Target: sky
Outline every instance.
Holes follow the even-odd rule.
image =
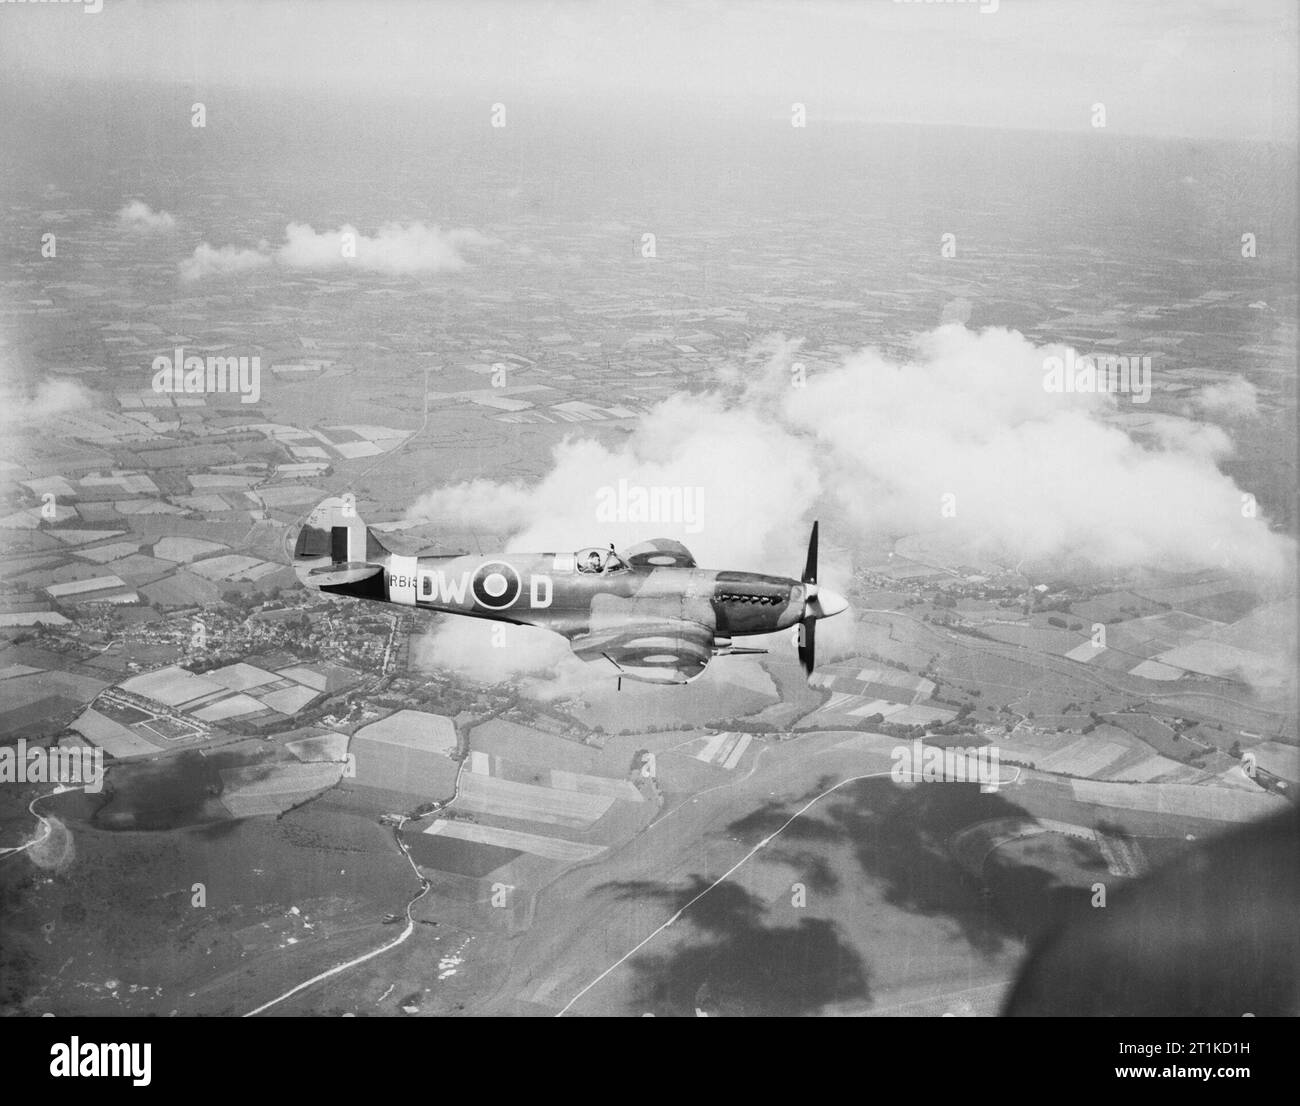
[[[664,101],[763,117],[788,117],[793,103],[806,104],[809,122],[840,120],[1070,131],[1091,129],[1094,103],[1105,104],[1107,129],[1116,133],[1297,142],[1297,14],[1295,0],[971,0],[967,2],[691,2],[422,2],[407,0],[105,0],[95,15],[75,3],[7,3],[0,0],[0,71],[43,93],[59,81],[106,78],[308,92],[481,98],[488,104],[513,98],[575,96],[612,110]]]

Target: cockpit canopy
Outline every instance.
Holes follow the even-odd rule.
[[[577,551],[572,555],[578,572],[590,574],[605,574],[625,570],[627,566],[612,548],[588,547]]]

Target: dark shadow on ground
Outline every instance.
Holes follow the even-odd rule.
[[[692,1016],[700,1002],[708,1013],[730,1016],[791,1016],[815,1013],[830,1003],[869,999],[869,975],[857,951],[842,940],[835,923],[807,916],[791,926],[765,924],[766,906],[736,883],[724,882],[703,896],[660,939],[672,949],[633,958],[635,979],[629,1012]],[[710,881],[697,874],[682,887],[640,882],[605,884],[600,890],[613,890],[619,898],[663,903],[666,916],[682,908],[709,886]],[[677,935],[689,927],[690,938],[684,941]]]
[[[1087,884],[1061,881],[1061,866],[1049,852],[1040,864],[1002,865],[995,851],[979,873],[962,868],[949,847],[953,837],[966,827],[997,819],[1028,819],[1033,817],[1004,791],[981,793],[978,783],[929,783],[900,788],[884,777],[849,783],[788,825],[762,854],[764,858],[803,867],[809,856],[818,857],[831,876],[829,886],[844,885],[847,878],[825,862],[826,846],[849,845],[860,873],[878,887],[887,902],[911,913],[949,918],[972,949],[990,957],[1003,949],[1008,940],[1020,942],[1061,921],[1089,892]],[[801,797],[782,803],[771,802],[727,827],[727,831],[751,845],[779,830],[797,810],[837,781],[827,776]],[[1053,845],[1072,861],[1066,867],[1105,872],[1104,860],[1094,844],[1053,836]]]

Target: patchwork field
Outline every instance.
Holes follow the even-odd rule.
[[[356,780],[358,784],[408,796],[410,807],[422,802],[446,800],[453,793],[460,767],[452,757],[457,748],[458,739],[451,718],[407,709],[365,726],[353,736],[349,749],[356,761]]]
[[[583,829],[589,827],[605,813],[614,801],[612,797],[531,785],[467,772],[462,778],[454,809],[466,812],[514,821]]]
[[[579,863],[597,856],[605,851],[603,846],[592,845],[492,826],[438,819],[423,832],[428,834],[499,847],[520,852],[527,852],[542,858],[568,864]]]
[[[263,814],[278,814],[299,804],[339,782],[344,770],[342,763],[288,763],[280,762],[271,767],[260,765],[221,770],[220,775],[222,783],[221,801],[234,817],[239,818]]]

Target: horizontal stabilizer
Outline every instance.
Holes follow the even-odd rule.
[[[362,581],[377,575],[383,571],[383,566],[364,562],[352,562],[340,564],[328,564],[318,568],[308,570],[304,576],[304,582],[316,587],[338,586]]]

